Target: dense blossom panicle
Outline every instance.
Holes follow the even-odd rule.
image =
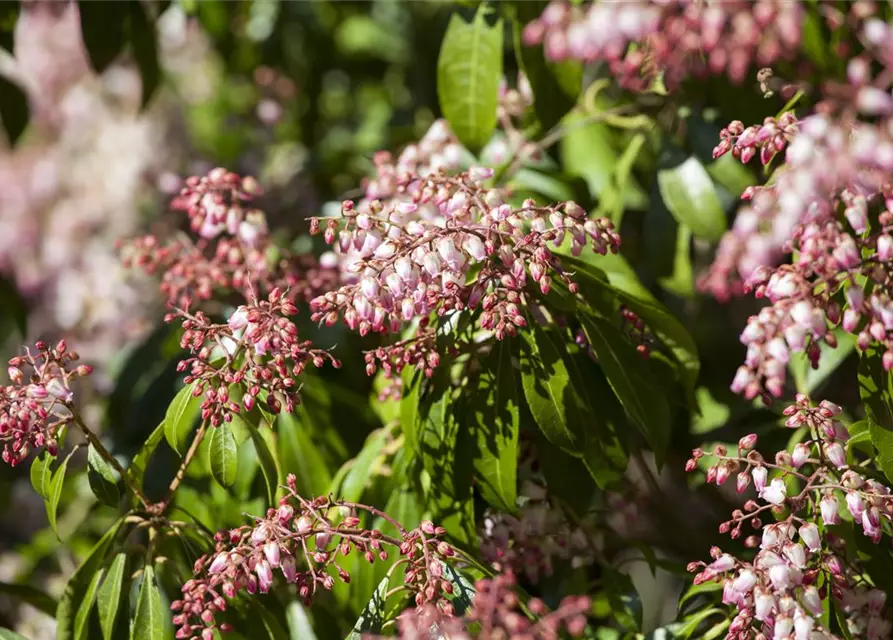
[[[522,613],[520,600],[514,592],[516,583],[515,576],[510,572],[505,572],[492,579],[482,579],[475,584],[476,594],[470,609],[459,618],[449,616],[429,605],[409,610],[397,618],[397,626],[400,640],[434,640],[447,637],[453,640],[469,640],[473,637],[486,638],[504,638],[508,640],[546,640],[557,638],[563,630],[572,637],[581,637],[585,630],[591,607],[590,598],[570,596],[564,599],[553,612],[540,599],[532,599],[526,605],[534,620]]]
[[[262,192],[255,178],[239,176],[218,167],[203,177],[189,177],[171,207],[188,215],[190,230],[197,235],[196,241],[184,233],[166,242],[151,234],[122,245],[122,255],[126,266],[138,267],[150,274],[161,273],[161,290],[169,306],[188,306],[195,300],[209,300],[216,291],[237,291],[247,298],[254,291],[265,293],[277,287],[287,292],[291,299],[307,299],[335,285],[339,279],[335,268],[323,266],[310,256],[292,256],[286,251],[271,244],[265,213],[248,205]]]
[[[282,409],[291,414],[300,402],[299,379],[308,363],[321,368],[326,361],[339,368],[341,363],[327,351],[313,348],[310,341],[301,340],[296,326],[289,318],[297,312],[295,305],[277,288],[269,293],[266,300],[252,298],[248,304],[238,307],[223,324],[213,323],[201,310],[193,313],[186,309],[177,309],[167,314],[166,321],[181,320],[184,331],[179,344],[192,355],[178,363],[178,371],[189,371],[184,382],[194,385],[194,396],[204,395],[202,418],[215,426],[232,420],[232,414],[251,410],[260,396],[266,408],[276,414]],[[241,399],[230,397],[233,384],[246,389]]]
[[[367,506],[335,501],[325,497],[308,500],[302,498],[295,492],[295,475],[288,477],[289,494],[281,500],[278,508],[270,508],[264,518],[256,518],[253,524],[218,533],[215,552],[201,557],[195,562],[195,576],[182,586],[182,598],[171,603],[178,638],[212,638],[214,629],[228,630],[227,625],[216,623],[215,615],[226,610],[228,601],[242,590],[250,594],[267,593],[275,582],[283,581],[293,587],[295,595],[308,606],[319,590],[330,591],[337,580],[349,583],[352,575],[343,566],[353,562],[352,554],[363,556],[368,563],[383,562],[395,555],[395,562],[406,565],[405,582],[418,607],[431,606],[443,615],[452,616],[452,584],[444,576],[444,566],[456,555],[451,546],[442,540],[444,529],[424,520],[416,529],[406,530],[389,516]],[[397,529],[397,537],[386,535],[375,529],[364,529],[358,516],[363,511],[386,520]]]
[[[553,60],[571,59],[607,62],[613,75],[623,87],[635,90],[646,90],[661,73],[667,88],[673,88],[689,77],[726,74],[733,82],[742,83],[753,64],[763,67],[795,55],[802,37],[803,9],[800,3],[768,0],[748,1],[697,2],[686,0],[615,2],[606,1],[577,5],[561,0],[555,0],[549,4],[540,17],[525,26],[522,38],[527,45],[542,43],[547,57]]]
[[[763,636],[804,640],[835,637],[820,624],[824,600],[832,598],[844,614],[851,635],[874,640],[887,638],[893,629],[884,614],[886,594],[865,584],[858,570],[858,557],[826,527],[840,522],[840,510],[845,508],[866,537],[879,544],[885,524],[893,523],[893,497],[889,488],[849,467],[844,447],[850,432],[837,420],[841,408],[825,400],[816,406],[800,394],[795,403],[784,410],[789,428],[807,427],[810,436],[768,462],[754,448],[758,440],[753,434],[742,439],[734,456],[721,446],[710,454],[696,449],[686,468],[694,471],[698,459],[706,455],[716,460],[707,471],[707,481],[720,484],[735,476],[740,494],[752,485],[763,504],[749,499],[719,530],[739,538],[747,527],[761,535],[750,534],[744,541],[749,548],[760,548],[752,561],[743,561],[714,547],[712,563],[692,562],[690,570],[697,573],[695,584],[716,580],[724,584],[723,601],[739,609],[726,637],[733,640]]]
[[[493,170],[475,168],[453,175],[438,171],[427,175],[408,173],[396,177],[395,196],[387,200],[364,200],[358,205],[348,201],[343,204],[341,219],[313,219],[312,232],[323,232],[328,243],[337,245],[342,254],[355,253],[350,268],[356,280],[310,301],[314,320],[332,325],[341,317],[347,326],[363,335],[370,332],[396,333],[415,320],[424,331],[432,313],[442,316],[455,311],[480,309],[479,326],[500,339],[527,325],[523,310],[534,285],[545,295],[556,281],[573,292],[577,286],[552,250],[570,237],[575,256],[588,246],[598,253],[617,252],[620,240],[608,219],[587,219],[584,210],[572,201],[554,206],[539,206],[528,200],[518,209],[506,203],[501,192],[484,186]],[[366,364],[396,359],[378,354]],[[430,369],[431,352],[423,349]]]
[[[91,365],[76,364],[79,357],[75,351],[69,351],[64,340],[54,346],[42,341],[36,342],[34,354],[27,348],[24,355],[13,357],[9,362],[8,373],[12,381],[12,385],[0,387],[0,441],[3,445],[2,460],[6,463],[15,466],[25,460],[31,452],[44,448],[54,457],[58,452],[60,431],[73,420],[71,405],[74,394],[70,387],[75,379],[91,374]]]

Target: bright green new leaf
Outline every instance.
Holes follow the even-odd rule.
[[[59,537],[57,526],[57,512],[63,489],[66,471],[69,458],[67,457],[56,470],[48,486],[48,494],[46,502],[46,508],[48,520],[53,531]]]
[[[93,492],[99,501],[109,506],[116,507],[120,499],[120,491],[118,485],[119,475],[109,462],[101,456],[94,446],[90,445],[88,452],[88,481]]]
[[[98,570],[92,577],[88,585],[83,598],[78,606],[78,610],[75,616],[74,625],[74,640],[88,640],[89,622],[90,614],[93,608],[99,586],[104,574],[104,570]]]
[[[33,460],[30,470],[30,478],[32,486],[39,495],[45,500],[49,500],[49,487],[52,477],[51,463],[54,459],[47,451],[43,451],[40,455]]]
[[[452,15],[438,58],[437,77],[437,88],[441,110],[460,142],[476,154],[490,139],[496,127],[499,89],[503,73],[502,67],[503,29],[502,21],[498,20],[493,26],[488,25],[485,17],[486,5],[482,3],[471,23],[467,23],[457,14]]]
[[[660,193],[668,209],[681,225],[688,227],[697,236],[715,242],[719,240],[726,229],[726,219],[713,182],[705,168],[696,157],[690,156],[680,164],[671,168],[659,169],[657,177]]]
[[[97,608],[100,625],[104,640],[111,640],[118,614],[121,597],[124,586],[124,579],[127,561],[127,556],[123,553],[117,554],[109,567],[102,585],[97,595]]]
[[[164,421],[164,434],[167,441],[173,450],[182,456],[188,447],[189,437],[196,425],[201,412],[201,406],[204,398],[200,395],[197,397],[193,396],[195,383],[182,388],[173,399],[167,409]]]
[[[169,612],[165,610],[157,582],[154,569],[151,565],[145,565],[138,596],[135,614],[131,631],[131,640],[164,640],[166,620]]]
[[[224,487],[229,487],[235,482],[238,466],[238,454],[236,440],[228,423],[224,422],[218,427],[212,427],[210,431],[209,456],[212,475],[217,482]]]

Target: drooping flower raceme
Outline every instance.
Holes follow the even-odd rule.
[[[788,450],[779,451],[771,463],[755,451],[757,435],[744,436],[739,444],[736,456],[719,447],[710,455],[696,449],[686,468],[694,471],[698,459],[706,455],[717,460],[708,470],[707,480],[720,485],[735,476],[738,491],[744,493],[752,483],[760,500],[748,500],[719,530],[739,538],[746,527],[760,533],[747,536],[745,545],[759,550],[751,560],[742,560],[713,547],[711,563],[693,562],[688,569],[696,573],[695,584],[719,580],[723,585],[723,602],[738,608],[726,637],[730,640],[761,637],[806,640],[836,637],[820,622],[829,598],[842,613],[853,637],[883,640],[893,629],[884,614],[886,594],[866,584],[860,574],[857,554],[828,528],[841,522],[841,510],[846,510],[863,534],[876,544],[881,541],[884,525],[893,522],[893,497],[889,488],[848,466],[844,445],[850,434],[837,418],[841,409],[827,400],[814,407],[802,394],[785,412],[788,428],[806,427],[811,435]]]

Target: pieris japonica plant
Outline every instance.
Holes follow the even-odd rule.
[[[0,389],[1,460],[15,473],[27,468],[34,491],[45,502],[49,539],[61,541],[57,561],[31,561],[30,576],[66,573],[60,589],[27,587],[25,571],[1,589],[53,615],[57,638],[268,638],[543,639],[726,638],[730,640],[885,640],[893,632],[893,322],[893,8],[881,2],[654,0],[575,2],[555,0],[362,9],[319,3],[320,23],[339,24],[330,46],[366,55],[393,36],[387,64],[422,46],[393,27],[410,23],[440,39],[436,58],[406,55],[389,81],[387,113],[396,115],[393,81],[409,67],[436,81],[437,100],[374,152],[361,154],[328,183],[315,173],[330,164],[325,137],[303,132],[312,161],[301,168],[326,196],[289,199],[274,170],[236,162],[185,178],[142,235],[120,238],[116,250],[132,281],[157,293],[145,303],[158,328],[118,363],[90,362],[63,333],[44,330],[9,357],[8,384]],[[298,87],[321,88],[352,75],[312,50],[296,65],[291,40],[280,60],[249,72],[263,91],[298,100],[276,74],[293,74]],[[304,33],[305,4],[266,13],[259,2],[224,10],[247,41]],[[173,5],[126,16],[134,57],[145,77],[149,44]],[[254,57],[221,38],[210,8],[188,19],[207,30],[233,78],[242,78]],[[79,2],[86,49],[96,70],[103,68],[96,11]],[[305,129],[347,94],[293,112]],[[118,373],[113,391],[91,385],[95,365]],[[268,124],[282,115],[267,98],[257,111]],[[365,34],[354,50],[347,46],[354,29]],[[145,34],[134,25],[155,18]]]

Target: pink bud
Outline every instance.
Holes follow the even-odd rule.
[[[208,570],[209,574],[214,574],[222,572],[226,568],[228,559],[228,552],[220,552],[215,558]]]
[[[312,528],[312,521],[308,516],[304,515],[299,518],[296,523],[296,531],[301,534],[309,532]]]
[[[827,494],[820,500],[820,510],[823,522],[826,525],[832,525],[840,523],[839,510],[839,502],[833,495]]]
[[[765,488],[768,474],[768,472],[766,468],[762,466],[757,466],[752,471],[752,476],[754,481],[754,485],[757,491],[760,492]]]
[[[258,585],[261,593],[266,593],[271,585],[273,580],[272,570],[269,564],[266,560],[262,560],[256,564],[255,570],[258,580]]]
[[[821,547],[821,541],[818,527],[812,523],[804,523],[799,529],[799,534],[803,542],[810,551],[817,552]]]
[[[792,454],[792,465],[798,469],[808,460],[810,451],[809,446],[803,443],[798,443],[795,447]]]
[[[837,442],[826,443],[824,447],[825,454],[834,466],[839,469],[847,466],[846,455],[844,450],[841,444]]]
[[[264,553],[271,567],[278,567],[280,563],[280,548],[278,542],[271,541],[264,545]]]

